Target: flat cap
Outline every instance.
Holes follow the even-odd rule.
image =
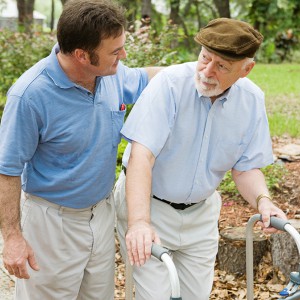
[[[195,41],[205,47],[208,51],[212,52],[225,59],[237,61],[246,58],[253,58],[263,40],[263,36],[249,24],[245,22],[228,18],[219,18],[211,21],[204,27],[201,29],[195,37]]]

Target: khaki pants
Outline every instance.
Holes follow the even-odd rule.
[[[114,264],[115,252],[114,229],[114,205],[112,197],[101,201],[95,206],[85,209],[75,209],[58,206],[41,198],[26,194],[26,199],[22,200],[21,207],[22,213],[21,224],[24,236],[33,249],[40,268],[40,271],[33,271],[28,265],[30,280],[16,280],[15,300],[54,300],[58,299],[69,300],[114,300]]]
[[[218,193],[216,192],[206,200],[184,210],[177,210],[159,200],[151,198],[151,221],[161,240],[163,246],[171,250],[173,259],[179,276],[180,281],[181,295],[183,300],[208,300],[212,287],[214,272],[214,265],[218,247],[218,222],[221,205],[221,199]],[[152,257],[143,267],[133,267],[133,273],[135,284],[136,296],[136,300],[169,300],[171,295],[169,275],[164,263]],[[115,187],[114,195],[117,217],[117,226],[123,258],[126,252],[124,237],[127,229],[127,217],[125,195],[125,176],[123,171]]]

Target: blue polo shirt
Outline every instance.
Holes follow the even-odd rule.
[[[236,83],[212,104],[209,98],[198,93],[195,87],[194,78],[196,70],[196,62],[167,67],[153,78],[138,100],[125,123],[121,132],[128,141],[135,141],[147,147],[156,158],[153,170],[152,187],[152,194],[160,198],[179,203],[187,203],[198,202],[205,199],[215,191],[227,171],[233,168],[240,171],[245,171],[255,168],[261,168],[273,162],[272,148],[264,102],[264,93],[252,82],[246,78],[239,79]],[[123,162],[126,167],[130,151],[130,143],[123,156]]]
[[[13,176],[22,176],[22,187],[25,192],[41,197],[60,205],[76,208],[89,207],[110,194],[114,183],[117,151],[117,147],[120,141],[120,130],[122,126],[126,110],[121,110],[121,104],[129,104],[134,103],[148,82],[148,76],[144,69],[127,68],[120,61],[116,75],[111,76],[97,77],[95,94],[69,80],[59,65],[56,54],[60,50],[56,44],[49,56],[39,62],[23,74],[8,92],[7,101],[1,122],[0,133],[0,173]]]

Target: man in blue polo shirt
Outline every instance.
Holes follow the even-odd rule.
[[[270,215],[286,218],[285,214],[272,203],[263,175],[259,169],[273,162],[272,149],[264,101],[264,93],[246,77],[254,66],[253,58],[262,41],[262,36],[247,23],[231,19],[221,18],[212,21],[197,34],[196,41],[202,45],[198,61],[169,67],[158,74],[143,92],[121,131],[124,137],[131,142],[125,152],[123,159],[124,169],[115,187],[115,197],[118,220],[118,229],[123,254],[127,252],[130,263],[134,266],[133,271],[136,288],[136,300],[170,300],[170,285],[167,268],[158,260],[150,257],[152,242],[159,243],[170,249],[179,275],[182,300],[208,300],[213,281],[215,259],[218,247],[218,220],[222,201],[216,190],[226,172],[231,169],[234,182],[244,199],[262,214],[265,230],[269,232],[275,229],[268,228]]]
[[[65,6],[59,21],[57,32],[58,44],[53,49],[50,55],[25,72],[8,92],[5,110],[1,121],[0,138],[0,222],[4,242],[3,257],[4,264],[9,273],[16,276],[16,299],[28,300],[77,299],[102,299],[109,300],[114,298],[114,207],[111,195],[115,174],[117,147],[120,140],[120,132],[126,111],[126,104],[134,103],[152,76],[157,72],[160,68],[130,69],[119,61],[126,58],[124,29],[126,22],[123,9],[113,2],[106,0],[69,0]],[[26,195],[21,204],[22,216],[20,221],[20,201],[21,186]]]

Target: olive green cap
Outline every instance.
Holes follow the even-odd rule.
[[[263,40],[263,36],[249,24],[245,22],[227,18],[219,18],[211,21],[204,27],[200,29],[198,33],[195,37],[195,41],[204,47],[209,51],[227,60],[231,60],[236,61],[241,60],[247,57],[249,58],[253,58]]]

